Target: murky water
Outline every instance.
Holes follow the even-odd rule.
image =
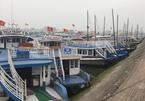
[[[92,77],[96,77],[108,68],[111,66],[109,65],[99,66],[85,65],[81,65],[81,69],[91,75],[91,77],[94,76]]]

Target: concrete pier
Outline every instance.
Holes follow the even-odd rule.
[[[145,39],[143,42],[138,45],[136,50],[131,53],[130,52],[130,56],[121,61],[116,64],[114,70],[110,73],[105,76],[100,83],[94,86],[92,86],[90,91],[85,94],[81,97],[80,97],[78,101],[144,101],[145,99]]]

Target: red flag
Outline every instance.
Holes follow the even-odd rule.
[[[47,27],[47,31],[49,32],[53,32],[53,28],[51,27]]]
[[[78,31],[77,34],[81,35],[82,33],[82,31]]]
[[[62,29],[65,31],[63,32],[68,32],[68,30],[66,29]]]
[[[73,27],[76,27],[74,26],[76,25],[72,24]]]
[[[1,20],[0,21],[0,26],[4,26],[5,24],[5,22]]]

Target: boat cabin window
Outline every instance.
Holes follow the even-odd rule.
[[[88,54],[88,50],[84,49],[78,49],[78,54],[88,55],[86,54]]]
[[[60,46],[60,43],[58,42],[52,42],[51,41],[50,46]]]
[[[20,38],[16,38],[16,42],[20,42]]]
[[[7,38],[7,43],[11,43],[12,41],[12,39],[11,38]]]
[[[79,48],[78,50],[78,54],[81,54],[81,50]]]
[[[0,40],[1,43],[4,43],[4,39],[2,37]]]
[[[48,67],[45,67],[45,76],[47,79],[48,75]],[[42,78],[43,76],[43,67],[42,69]],[[37,70],[38,72],[38,69],[34,69]]]
[[[40,44],[45,44],[43,45],[49,47],[49,43],[47,42],[42,43]]]
[[[15,38],[12,38],[12,41],[13,43],[17,41],[16,40]]]
[[[0,35],[2,35],[2,31],[0,31]]]
[[[87,50],[83,50],[83,54],[86,55],[87,54]]]
[[[22,39],[22,43],[25,43],[25,39]]]
[[[88,50],[88,55],[91,56],[93,55],[93,50]]]
[[[78,60],[70,60],[70,68],[78,68]]]

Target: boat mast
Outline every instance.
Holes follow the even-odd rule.
[[[133,34],[133,25],[131,28],[131,37]]]
[[[119,16],[117,14],[117,34],[116,32],[117,38],[117,47],[118,45],[118,28]]]
[[[11,4],[12,2],[11,7],[11,24],[13,28],[13,0],[12,0]]]
[[[89,13],[87,9],[87,41],[89,41]]]
[[[104,17],[104,22],[103,33],[103,38],[105,35],[105,15]]]
[[[127,23],[126,36],[126,50],[127,48],[127,42],[128,32],[129,22],[129,18],[127,19]]]
[[[94,27],[95,39],[96,41],[96,15],[94,15]]]
[[[114,42],[114,47],[116,50],[116,46],[115,37],[115,30],[114,21],[114,17],[113,8],[112,11],[112,16],[113,26],[113,30]]]
[[[139,30],[139,25],[137,23],[137,29],[136,34],[136,38],[138,38]]]

